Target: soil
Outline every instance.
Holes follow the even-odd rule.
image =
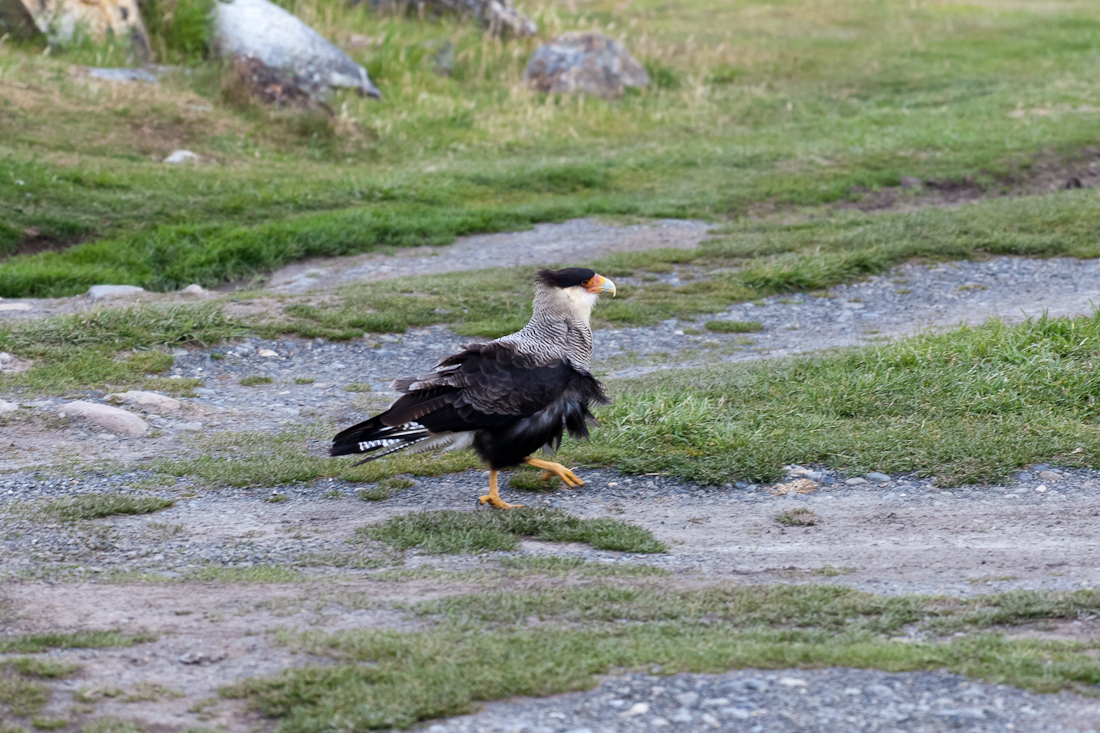
[[[93,713],[137,720],[157,730],[269,730],[274,723],[217,696],[219,686],[317,660],[292,655],[275,643],[274,629],[418,628],[421,621],[400,604],[512,584],[546,584],[560,581],[502,575],[501,560],[511,554],[572,556],[596,563],[657,565],[674,573],[661,582],[695,587],[716,583],[833,583],[882,594],[914,593],[965,596],[1012,589],[1064,590],[1100,586],[1100,548],[1092,538],[1100,506],[1100,472],[1035,465],[1004,485],[942,490],[929,478],[875,476],[855,485],[826,466],[791,467],[787,482],[813,477],[809,494],[760,485],[697,486],[662,476],[625,476],[610,470],[578,470],[587,483],[582,489],[537,495],[504,488],[506,500],[557,507],[579,516],[620,518],[648,528],[671,549],[661,555],[634,555],[525,540],[517,552],[466,556],[401,555],[355,536],[356,527],[424,507],[472,509],[488,478],[480,471],[420,478],[385,501],[361,501],[357,492],[377,487],[330,480],[246,489],[209,489],[186,477],[166,485],[141,466],[154,459],[199,456],[218,431],[276,431],[285,426],[354,420],[391,399],[387,381],[429,366],[464,340],[441,326],[367,342],[249,341],[209,350],[178,351],[172,376],[203,379],[203,387],[178,409],[140,412],[153,430],[144,438],[119,436],[57,413],[68,398],[4,394],[21,406],[0,418],[0,575],[0,634],[100,628],[149,629],[159,638],[130,648],[59,651],[46,656],[84,665],[75,679],[54,682],[46,717],[68,717],[74,689],[160,684],[183,696],[135,702],[104,696]],[[738,730],[1084,730],[1100,727],[1095,703],[1072,695],[1040,696],[936,673],[828,671],[609,679],[593,691],[548,700],[497,702],[474,718],[437,723],[445,730],[635,730],[639,724]],[[623,376],[722,360],[756,359],[864,343],[996,316],[1014,321],[1046,311],[1056,315],[1089,314],[1099,295],[1097,261],[997,258],[986,261],[898,268],[888,276],[832,289],[827,297],[771,298],[701,318],[642,328],[596,331],[595,369],[602,375]],[[707,228],[693,222],[617,229],[588,220],[477,239],[495,252],[578,252],[579,233],[603,232],[605,247],[695,246]],[[174,498],[176,505],[153,515],[46,523],[24,512],[24,502],[129,489]],[[381,261],[402,274],[479,265],[475,247],[464,240],[432,258],[423,254],[326,264],[317,279],[291,270],[283,282],[331,285],[359,266],[357,277],[382,277]],[[683,684],[732,701],[711,711],[665,700],[653,689]],[[1094,639],[1095,622],[1016,630],[1040,638]],[[763,332],[723,335],[703,329],[713,320],[760,320]],[[304,581],[247,583],[248,572],[271,566],[303,573]],[[797,506],[814,511],[813,526],[783,527],[775,516]],[[241,582],[199,581],[192,574],[210,566],[240,573]],[[719,689],[752,678],[768,683],[739,701]],[[70,300],[32,303],[34,314],[77,306]],[[273,383],[257,388],[239,385],[251,373],[272,376]],[[649,712],[621,718],[637,701],[653,699]],[[807,683],[803,694],[778,679],[796,674]],[[660,278],[673,282],[695,273],[680,267]],[[356,395],[343,390],[350,384],[369,384],[372,392]],[[616,690],[622,679],[633,680],[630,699]],[[78,397],[103,402],[105,394],[92,391]],[[308,439],[310,449],[322,454],[323,440]]]

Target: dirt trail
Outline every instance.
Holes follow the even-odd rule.
[[[419,247],[394,250],[393,254],[369,254],[349,257],[308,260],[285,267],[272,274],[265,285],[268,290],[283,293],[293,293],[352,282],[363,282],[429,274],[501,267],[566,264],[588,261],[613,253],[664,248],[692,249],[709,236],[710,225],[700,221],[666,220],[626,226],[609,225],[593,219],[579,219],[557,224],[536,224],[531,231],[459,237],[454,244],[438,247]]]

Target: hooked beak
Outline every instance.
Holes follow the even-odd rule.
[[[614,297],[617,293],[615,284],[609,279],[597,274],[593,279],[594,282],[590,282],[588,289],[589,292],[600,294],[605,293],[609,293]]]

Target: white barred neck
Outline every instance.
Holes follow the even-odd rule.
[[[592,310],[600,295],[587,292],[581,287],[559,288],[541,284],[536,285],[532,317],[528,324],[519,332],[500,338],[498,342],[510,345],[519,352],[532,355],[548,362],[555,359],[567,359],[573,367],[586,372],[590,370],[593,341],[590,320]]]

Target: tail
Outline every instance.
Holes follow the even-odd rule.
[[[396,426],[385,425],[382,420],[384,413],[342,431],[335,436],[330,451],[331,456],[371,453],[377,453],[354,465],[360,465],[407,448],[431,437],[430,432],[419,423],[411,422]]]

